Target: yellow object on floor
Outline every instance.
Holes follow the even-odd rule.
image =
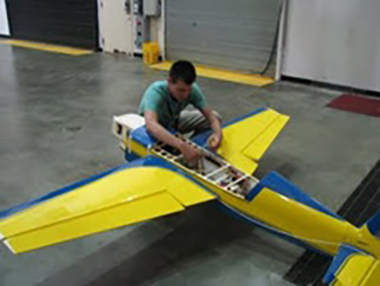
[[[247,74],[219,69],[200,66],[196,66],[197,74],[198,76],[227,81],[244,84],[256,86],[261,87],[275,82],[275,80],[271,78],[259,75],[253,74]],[[150,67],[155,69],[169,71],[172,64],[171,62],[162,62],[162,63],[151,65]]]
[[[37,50],[50,52],[64,54],[68,55],[77,56],[87,55],[93,53],[93,52],[94,51],[75,48],[67,47],[41,43],[33,42],[18,40],[1,40],[0,44],[7,44],[19,47],[27,48]]]
[[[157,64],[159,61],[159,47],[158,43],[152,42],[148,42],[143,44],[143,58],[144,64],[150,65],[155,64]]]

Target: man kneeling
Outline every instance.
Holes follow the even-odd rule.
[[[193,132],[193,136],[211,128],[213,132],[209,140],[209,148],[214,151],[220,146],[222,139],[222,132],[220,120],[218,114],[208,107],[206,103],[205,97],[200,88],[196,83],[196,71],[193,65],[187,61],[178,61],[171,66],[167,81],[158,81],[152,84],[146,91],[142,98],[139,109],[139,114],[144,116],[148,132],[157,139],[179,150],[187,161],[194,163],[202,156],[194,147],[172,135],[168,130],[174,129],[183,134]],[[194,106],[197,110],[184,110],[189,104]]]

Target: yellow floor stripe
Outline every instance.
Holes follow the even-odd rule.
[[[41,43],[33,42],[18,40],[3,40],[1,41],[0,42],[2,44],[7,44],[19,47],[28,48],[38,50],[64,54],[69,55],[76,56],[87,55],[93,53],[93,51],[87,50],[68,47],[54,45]]]
[[[200,66],[196,66],[197,75],[204,77],[227,81],[256,86],[261,87],[275,82],[275,80],[271,78],[265,77],[260,75],[250,74],[245,74],[237,72],[218,69]],[[155,69],[169,71],[172,64],[171,62],[163,62],[158,64],[152,65],[150,67]]]

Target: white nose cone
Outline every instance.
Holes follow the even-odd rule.
[[[124,114],[126,115],[116,116],[114,117],[114,121],[115,120],[119,123],[133,130],[145,125],[145,118],[137,114]]]
[[[145,125],[145,118],[137,114],[124,114],[126,115],[116,116],[113,117],[112,132],[116,137],[122,140],[126,139],[129,132]]]

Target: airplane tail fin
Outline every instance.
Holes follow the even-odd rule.
[[[363,228],[367,228],[370,233],[374,236],[378,238],[380,238],[380,211],[379,211],[369,219],[363,227]]]

